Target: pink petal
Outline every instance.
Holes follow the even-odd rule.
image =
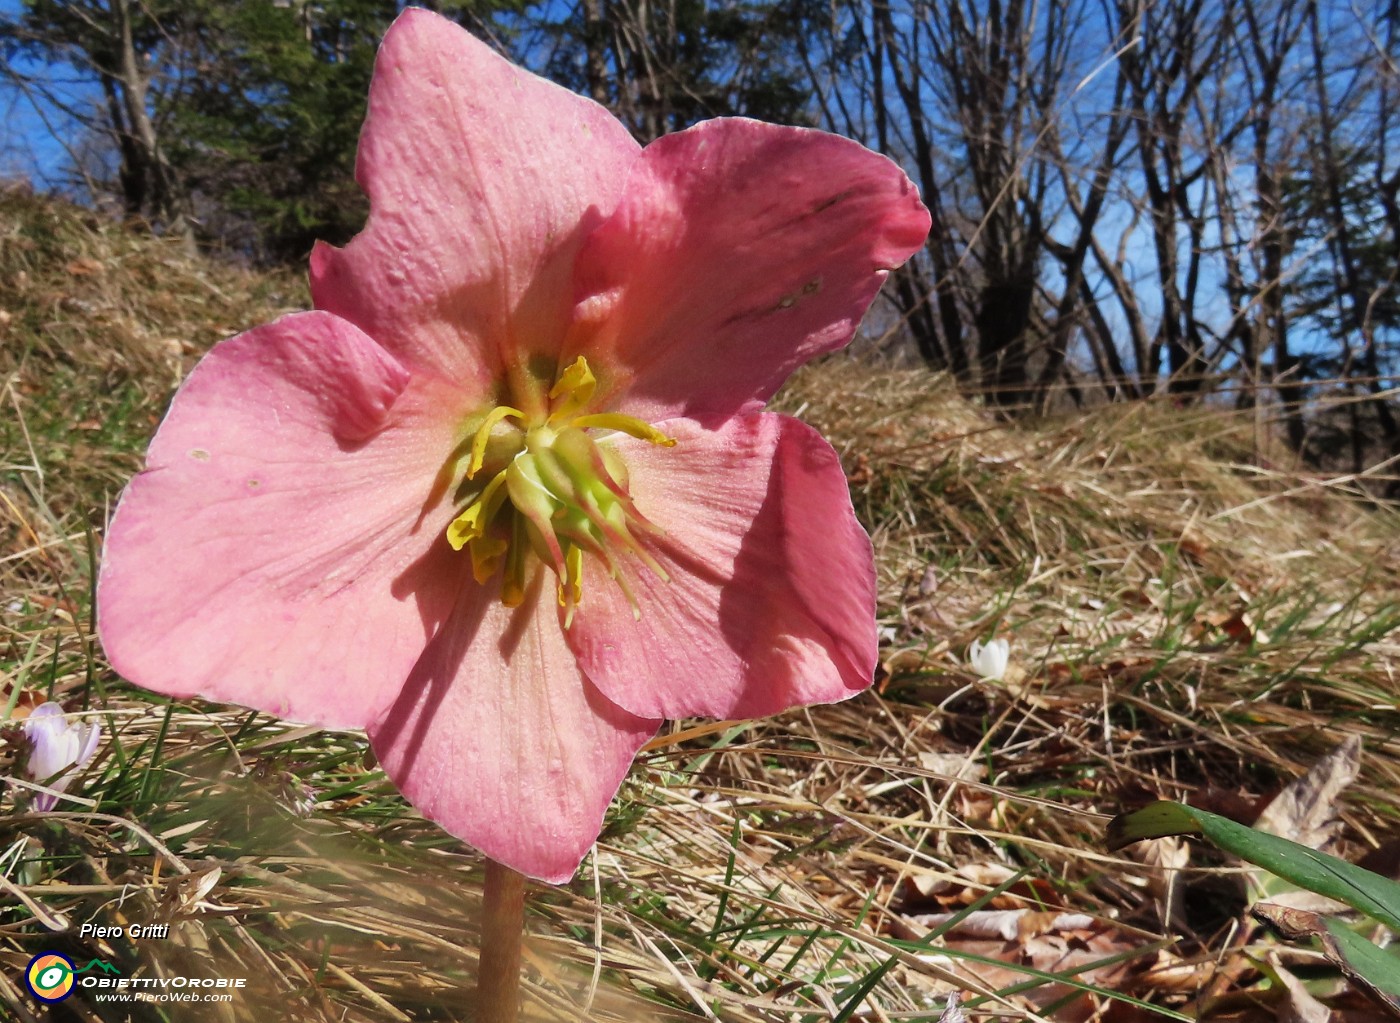
[[[634,713],[652,717],[747,717],[771,714],[793,706],[846,699],[871,684],[876,656],[874,573],[871,542],[854,517],[846,482],[835,452],[814,430],[791,418],[761,413],[741,416],[712,431],[684,419],[659,424],[679,442],[673,450],[619,438],[637,509],[666,533],[645,542],[671,579],[664,582],[633,558],[626,559],[627,578],[641,608],[638,622],[621,590],[591,558],[584,568],[583,599],[567,636],[585,672],[609,698]]]
[[[372,202],[366,229],[342,250],[320,245],[312,254],[312,290],[316,305],[352,321],[413,367],[431,367],[481,394],[498,378],[501,366],[524,362],[530,350],[556,355],[572,306],[572,264],[587,229],[613,210],[638,147],[620,123],[600,106],[513,66],[457,25],[428,11],[410,8],[388,30],[378,56],[358,155],[357,179]]]
[[[637,718],[608,701],[580,673],[553,610],[553,577],[540,570],[524,604],[513,611],[501,605],[496,584],[466,591],[455,616],[415,669],[399,702],[370,729],[371,742],[390,777],[424,815],[508,867],[553,884],[568,880],[598,836],[606,809],[641,746],[655,733],[660,721]]]
[[[451,507],[425,512],[434,478],[454,446],[453,400],[432,381],[413,380],[398,362],[355,327],[324,312],[292,315],[217,345],[184,383],[148,452],[148,468],[130,483],[108,531],[98,589],[98,630],[115,669],[137,684],[168,694],[242,703],[288,718],[330,726],[363,726],[393,700],[429,636],[450,610],[462,567],[441,538]]]
[[[925,240],[931,220],[911,183],[894,163],[848,140],[813,130],[781,127],[743,119],[721,119],[652,142],[633,168],[621,206],[590,238],[579,261],[579,304],[568,350],[587,354],[604,390],[621,393],[620,410],[651,421],[678,416],[706,419],[761,405],[799,364],[848,342],[890,268],[900,265]]]

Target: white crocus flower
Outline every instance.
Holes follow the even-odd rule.
[[[968,653],[968,662],[972,669],[982,678],[993,681],[1002,680],[1009,664],[1009,641],[1003,638],[990,640],[985,646],[975,639],[971,644]]]
[[[96,723],[70,723],[59,704],[48,702],[34,709],[22,726],[31,745],[27,768],[30,777],[61,793],[81,769],[93,758],[101,737],[101,727]],[[39,811],[52,810],[58,798],[49,793],[35,793],[32,808]]]

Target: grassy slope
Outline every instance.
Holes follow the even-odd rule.
[[[1397,515],[1357,501],[1341,486],[1260,465],[1257,423],[1224,413],[1137,405],[1033,427],[1000,426],[938,379],[835,360],[798,374],[780,403],[825,430],[842,452],[879,557],[884,660],[878,692],[765,723],[703,724],[660,740],[632,774],[599,850],[572,886],[533,895],[529,1018],[801,1020],[838,1019],[864,995],[868,1019],[932,1019],[948,989],[1009,988],[1043,970],[1122,955],[1088,982],[1195,1013],[1255,980],[1229,925],[1244,907],[1234,885],[1199,851],[1184,874],[1102,854],[1101,815],[1157,794],[1244,814],[1350,733],[1366,739],[1362,775],[1342,797],[1346,852],[1356,855],[1396,830],[1400,801],[1395,763]],[[235,708],[163,703],[114,679],[90,636],[91,556],[107,510],[131,472],[174,384],[212,341],[306,302],[302,283],[202,263],[63,207],[0,191],[0,664],[9,700],[57,699],[102,719],[109,739],[61,814],[36,816],[13,785],[0,829],[0,871],[8,892],[0,924],[0,1003],[17,1019],[44,1018],[16,985],[27,958],[46,947],[113,962],[130,975],[245,975],[250,985],[230,1007],[143,1007],[131,1018],[388,1020],[469,1018],[480,873],[475,857],[404,807],[368,757],[361,736],[294,729]],[[1011,869],[1030,873],[993,905],[1090,914],[1075,927],[1046,919],[1009,944],[949,931],[935,951],[909,945],[931,925],[914,913],[963,908]],[[1100,996],[1046,984],[984,1001],[985,1011],[1075,1018]],[[1013,669],[1004,683],[981,683],[960,664],[967,643],[996,633],[1012,641]],[[80,940],[71,926],[169,920],[168,941]],[[123,1019],[134,1010],[69,1000],[74,1019]],[[6,776],[21,771],[25,745],[10,727],[0,752]],[[1155,952],[1154,936],[1181,939]]]

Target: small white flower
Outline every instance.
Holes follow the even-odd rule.
[[[70,723],[59,705],[50,701],[34,709],[22,726],[31,745],[27,768],[30,778],[62,793],[80,770],[93,758],[101,737],[101,727],[96,723]],[[38,811],[52,810],[58,798],[48,793],[36,793],[32,805]]]
[[[972,669],[982,678],[993,681],[1002,680],[1009,664],[1009,641],[1003,638],[990,640],[985,646],[975,639],[971,644],[968,651],[968,662]]]

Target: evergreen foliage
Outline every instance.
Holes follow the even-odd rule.
[[[26,0],[19,18],[0,22],[0,38],[12,52],[68,66],[93,79],[104,101],[93,109],[73,111],[91,135],[106,142],[111,159],[81,169],[120,196],[127,215],[146,218],[157,230],[187,232],[204,244],[239,253],[265,263],[303,260],[316,238],[342,244],[361,226],[367,208],[353,180],[354,153],[378,41],[402,6],[389,0],[251,0],[233,5],[212,0],[158,0],[134,5],[127,0]],[[469,20],[479,5],[457,0],[437,4],[444,13]]]

